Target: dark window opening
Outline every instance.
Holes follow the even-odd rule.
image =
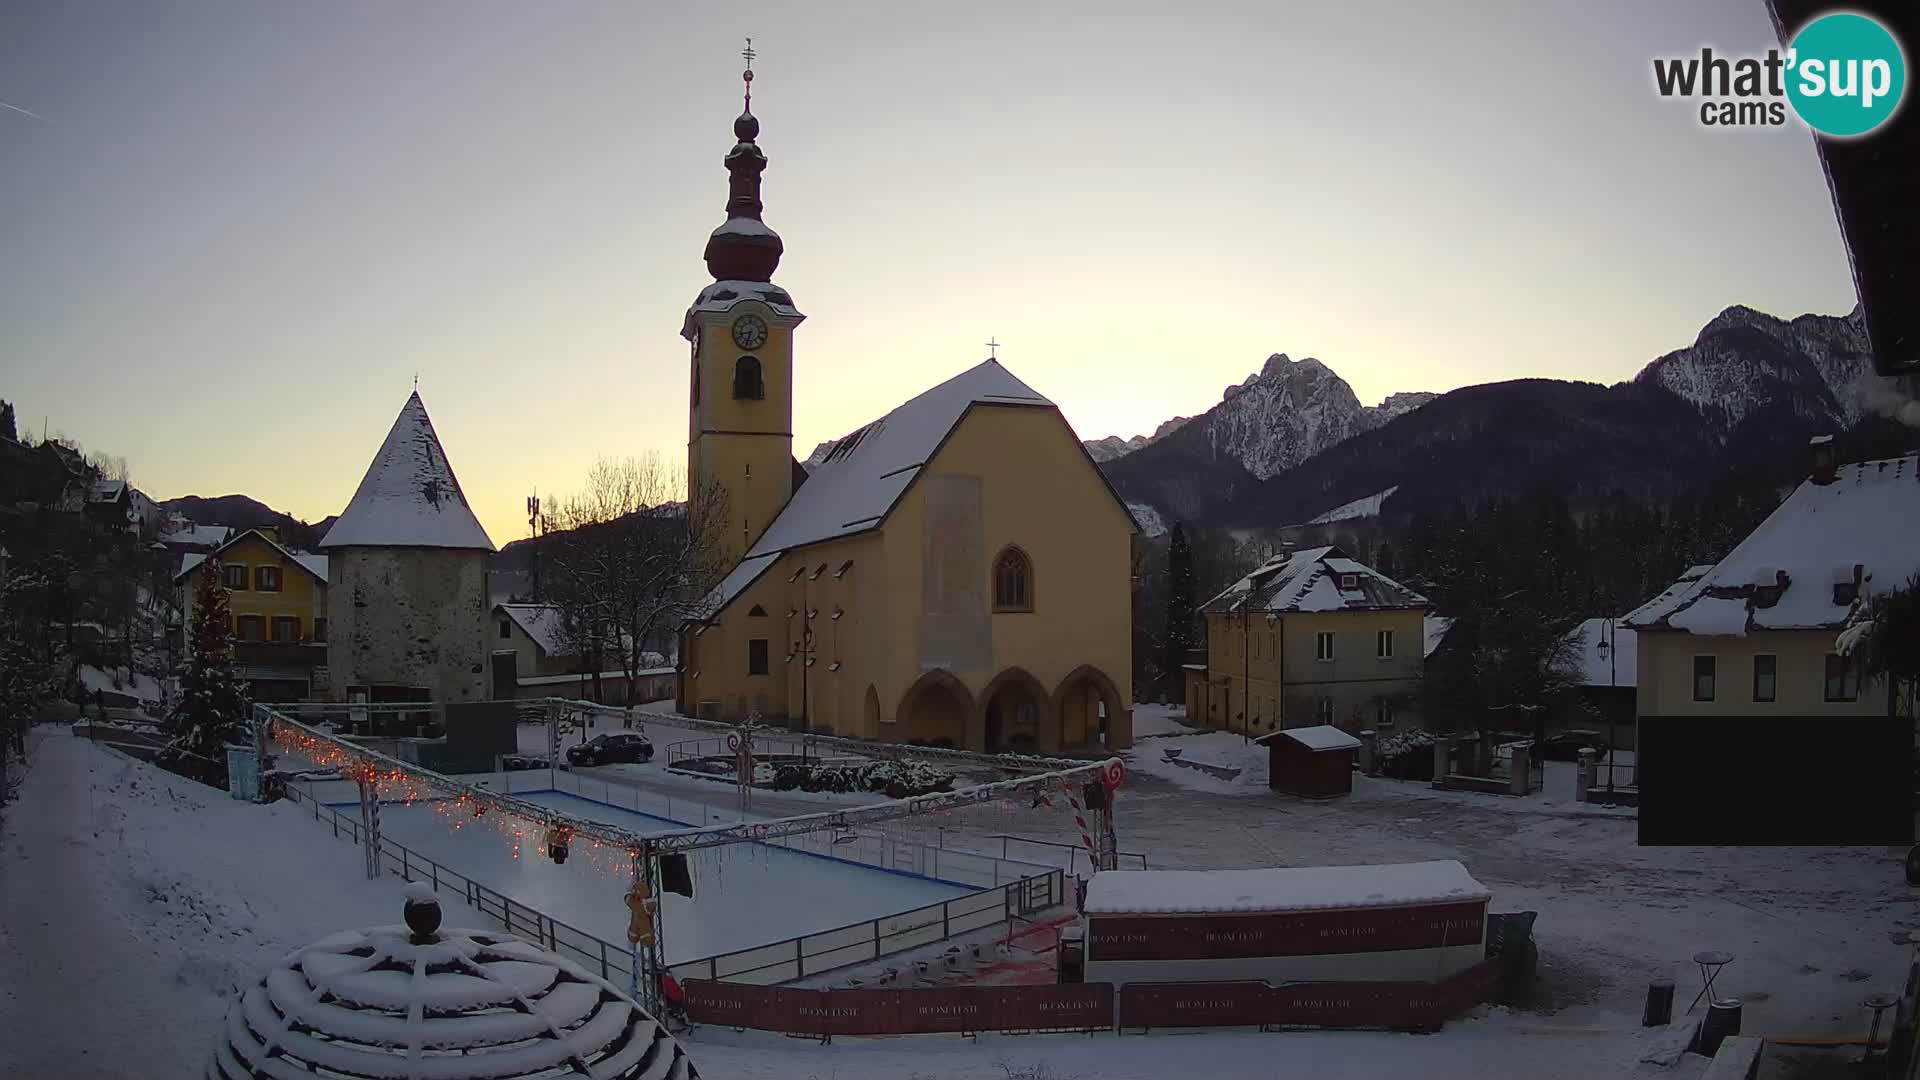
[[[742,356],[736,362],[733,389],[733,398],[744,400],[759,400],[764,398],[764,389],[761,362],[754,356]]]
[[[247,590],[249,582],[249,571],[247,566],[239,564],[228,564],[222,567],[224,586],[230,590]]]
[[[269,592],[276,592],[281,591],[282,584],[280,567],[263,565],[255,568],[254,577],[254,587],[256,591]]]
[[[767,613],[763,606],[757,604],[752,606],[748,613],[748,617],[758,617],[762,618],[767,617]]]
[[[1694,661],[1693,686],[1693,700],[1703,702],[1713,701],[1715,696],[1716,657],[1711,656],[1695,656]]]
[[[313,640],[318,643],[324,643],[327,639],[327,620],[323,617],[316,617],[314,621]]]
[[[1852,657],[1829,653],[1825,658],[1825,700],[1829,702],[1852,702],[1858,699],[1859,682],[1858,669]]]
[[[1004,550],[996,560],[994,571],[994,606],[996,611],[1031,611],[1033,606],[1031,562],[1019,548],[1010,548]]]
[[[769,665],[768,638],[749,639],[749,675],[766,675],[769,671]]]
[[[258,642],[264,639],[265,633],[264,617],[257,615],[243,615],[236,618],[236,636],[239,640],[247,642]]]
[[[503,619],[499,621],[499,627],[498,636],[502,639],[507,639],[511,637],[511,621],[507,619]]]
[[[275,642],[290,643],[300,641],[300,621],[297,617],[277,616],[272,619],[271,630],[271,640]]]
[[[1754,656],[1753,700],[1757,702],[1772,702],[1776,700],[1777,688],[1777,656],[1768,654]]]

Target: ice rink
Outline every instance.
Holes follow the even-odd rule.
[[[695,898],[664,894],[663,942],[668,963],[681,963],[913,909],[976,891],[968,887],[760,844],[737,844],[696,851],[689,856]],[[594,855],[588,843],[576,840],[566,864],[557,865],[539,851],[540,837],[526,836],[516,859],[510,837],[485,819],[467,819],[457,828],[431,804],[388,804],[381,807],[381,834],[476,881],[572,926],[618,944],[625,942],[628,913],[623,897],[630,879],[623,856]],[[675,823],[560,792],[547,791],[516,795],[528,801],[640,833],[676,828]]]

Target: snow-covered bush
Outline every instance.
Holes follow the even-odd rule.
[[[866,761],[833,761],[782,764],[773,770],[772,786],[778,790],[798,789],[811,792],[883,792],[893,799],[953,790],[954,774],[922,762]]]
[[[1396,779],[1432,780],[1434,736],[1422,731],[1407,731],[1380,739],[1375,746],[1375,757],[1380,774]]]

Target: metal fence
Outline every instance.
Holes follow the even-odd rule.
[[[767,844],[870,867],[918,875],[980,890],[941,903],[749,948],[669,965],[676,978],[706,978],[756,984],[778,983],[871,961],[1028,916],[1066,902],[1065,871],[984,854],[953,850],[866,834],[809,833],[770,840]],[[630,949],[561,921],[389,839],[381,837],[381,863],[404,880],[428,882],[435,890],[458,887],[470,906],[557,953],[568,956],[620,986],[631,970]],[[289,800],[309,806],[316,819],[357,845],[363,841],[360,821],[326,804],[331,794],[344,802],[353,788],[347,781],[302,781],[287,785]],[[709,810],[703,803],[674,800],[620,785],[595,785],[563,771],[555,774],[579,787],[598,786],[608,793],[617,788],[632,795],[635,806],[656,799],[670,811]],[[528,791],[545,776],[539,771],[491,776],[501,791]],[[1065,847],[1010,837],[1005,839],[1038,846]]]

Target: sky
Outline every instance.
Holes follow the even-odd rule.
[[[1786,317],[1855,306],[1847,262],[1811,138],[1803,127],[1714,130],[1652,89],[1651,58],[1776,45],[1763,0],[1400,3],[1050,2],[726,4],[389,0],[11,0],[1,6],[0,135],[0,397],[15,402],[22,423],[128,459],[135,484],[156,497],[244,493],[309,521],[342,509],[415,381],[472,504],[498,545],[526,535],[525,495],[577,489],[595,457],[660,453],[684,461],[688,372],[682,313],[706,282],[702,245],[723,214],[744,36],[753,36],[767,218],[787,247],[777,278],[809,317],[796,339],[795,455],[849,431],[985,357],[990,338],[1009,369],[1057,403],[1083,438],[1136,434],[1209,407],[1273,353],[1320,357],[1363,400],[1520,377],[1623,381],[1735,302]]]

